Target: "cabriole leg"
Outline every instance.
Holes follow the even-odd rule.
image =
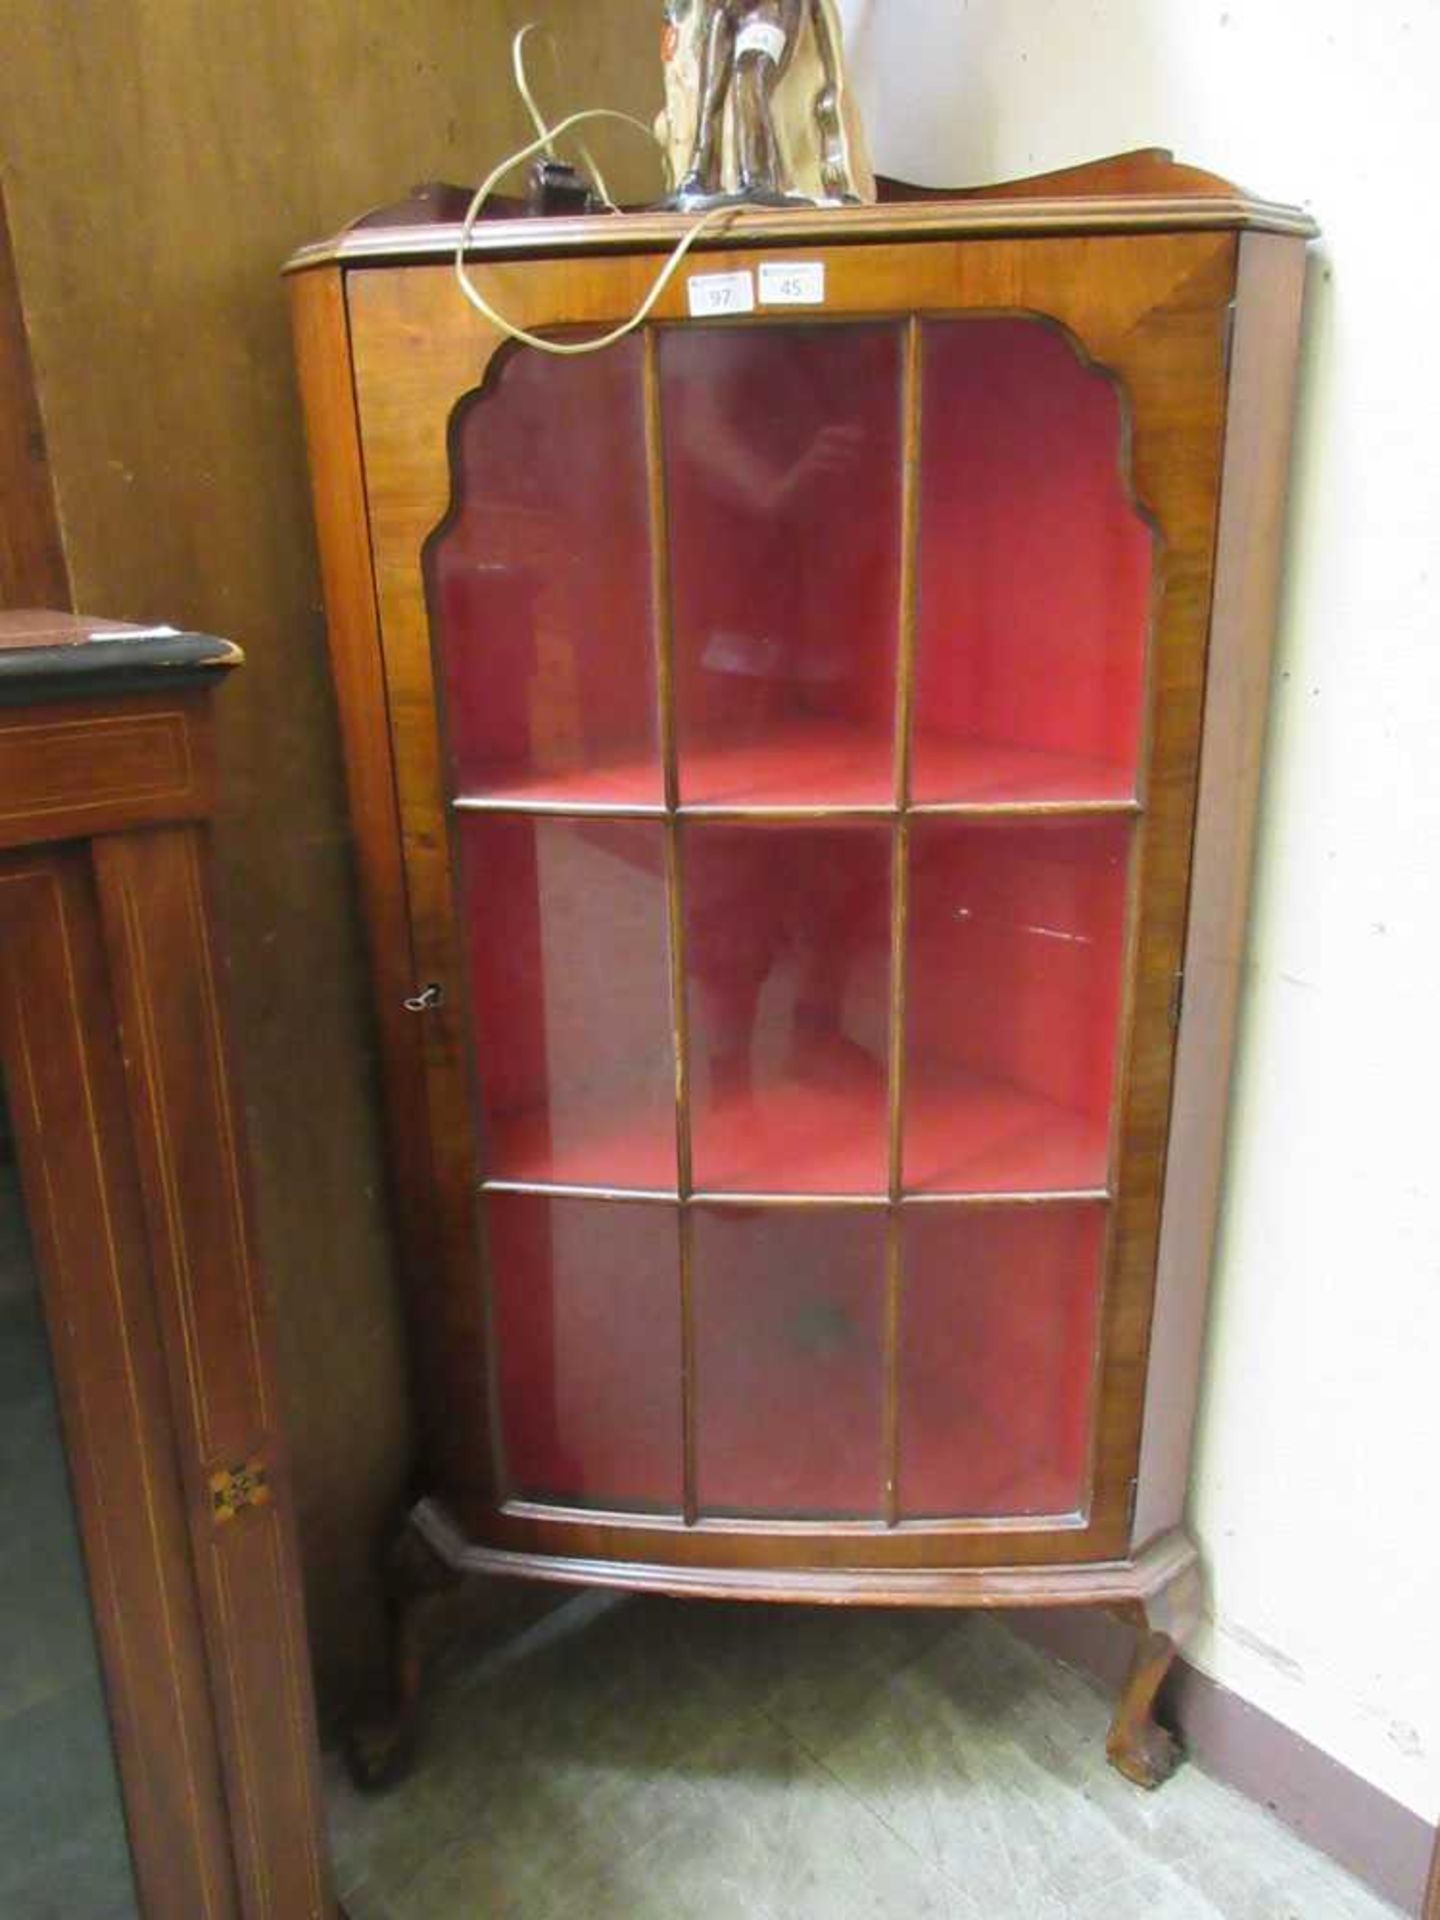
[[[384,1717],[353,1727],[345,1742],[345,1761],[357,1788],[374,1792],[395,1784],[408,1770],[414,1756],[420,1704],[428,1665],[435,1651],[434,1621],[439,1601],[461,1584],[461,1576],[440,1557],[413,1524],[413,1516],[408,1514],[385,1557],[384,1588],[389,1641],[390,1701]]]
[[[1176,1735],[1156,1722],[1154,1713],[1157,1697],[1179,1651],[1198,1621],[1200,1598],[1199,1568],[1192,1563],[1161,1592],[1123,1611],[1137,1625],[1139,1636],[1130,1671],[1116,1708],[1107,1739],[1107,1755],[1112,1766],[1132,1782],[1147,1789],[1155,1789],[1171,1776],[1184,1754]]]

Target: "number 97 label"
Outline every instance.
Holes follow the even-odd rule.
[[[749,270],[699,274],[691,275],[687,282],[688,310],[691,317],[699,318],[752,312],[756,305],[754,279]]]

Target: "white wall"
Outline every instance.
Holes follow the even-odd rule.
[[[1212,1582],[1212,1613],[1193,1657],[1210,1673],[1429,1820],[1440,1811],[1440,1365],[1440,1041],[1440,278],[1433,225],[1434,180],[1440,169],[1440,5],[1420,0],[844,0],[858,90],[881,169],[935,185],[1003,178],[1142,145],[1161,145],[1270,197],[1310,205],[1325,228],[1312,281],[1285,596],[1262,821],[1254,928],[1193,1504]]]

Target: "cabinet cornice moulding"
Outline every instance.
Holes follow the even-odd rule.
[[[705,238],[706,248],[789,242],[833,245],[851,241],[956,238],[987,235],[1118,233],[1184,229],[1265,231],[1313,238],[1319,226],[1305,209],[1259,198],[1220,177],[1176,162],[1162,149],[1146,149],[1019,180],[962,189],[932,189],[884,179],[879,203],[860,207],[742,208]],[[555,253],[668,251],[690,230],[693,216],[646,209],[573,217],[513,217],[514,201],[497,203],[502,212],[476,224],[468,250],[472,257],[508,257]],[[358,265],[452,257],[460,240],[466,189],[429,186],[403,201],[365,215],[329,239],[300,249],[290,259],[287,272],[333,263]]]

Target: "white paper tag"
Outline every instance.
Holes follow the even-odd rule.
[[[179,631],[174,625],[162,624],[153,626],[114,629],[102,628],[89,633],[86,638],[92,641],[102,641],[120,639],[128,641],[153,638],[178,637]]]
[[[756,307],[754,277],[748,269],[728,272],[692,275],[687,282],[688,311],[693,318],[752,312]]]
[[[787,305],[820,306],[825,303],[826,267],[823,261],[797,262],[778,262],[768,261],[761,264],[759,270],[759,297],[762,305]]]
[[[773,24],[764,22],[752,22],[742,29],[735,42],[735,59],[739,58],[749,52],[758,52],[766,56],[778,66],[782,61],[787,43],[785,31]]]

